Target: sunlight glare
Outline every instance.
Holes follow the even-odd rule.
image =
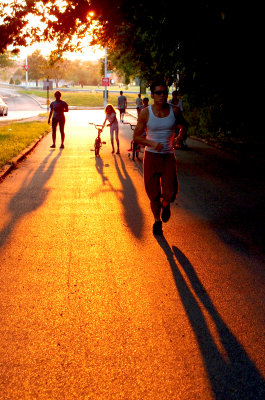
[[[99,46],[89,46],[92,39],[92,35],[88,32],[81,40],[74,36],[73,37],[73,43],[77,45],[78,41],[82,42],[81,43],[81,51],[73,52],[65,52],[63,56],[68,59],[72,60],[72,61],[77,59],[83,61],[96,61],[104,56],[104,50]],[[40,50],[44,57],[48,57],[51,52],[57,50],[56,42],[50,42],[46,41],[44,42],[35,42],[30,44],[26,47],[18,47],[20,51],[20,56],[18,57],[22,60],[26,59],[27,56],[31,54],[36,50]],[[41,17],[32,14],[28,14],[26,18],[29,27],[33,27],[37,29],[40,34],[44,29],[46,25]],[[45,5],[41,2],[37,1],[35,5],[37,5],[42,11],[46,10],[45,15],[46,19],[54,20],[57,19],[53,16],[49,15],[49,7],[52,7],[52,2],[48,1]],[[54,4],[59,5],[61,12],[63,12],[67,5],[67,0],[56,0]],[[5,7],[5,11],[7,14],[11,12],[11,9],[8,5],[14,4],[14,0],[5,0],[5,4],[9,4]],[[92,20],[95,15],[94,11],[89,11],[87,18]],[[12,51],[14,46],[10,45],[7,50]],[[21,0],[20,3],[21,6],[25,4],[25,0]]]

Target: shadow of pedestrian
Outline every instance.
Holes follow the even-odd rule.
[[[209,379],[215,400],[261,400],[265,398],[265,381],[253,362],[249,357],[242,346],[224,322],[219,314],[189,261],[183,253],[175,246],[171,249],[164,236],[156,239],[166,255],[171,268],[178,291],[201,352],[202,357]],[[218,336],[222,349],[219,350],[214,338],[209,330],[207,322],[202,311],[203,307],[208,313],[215,325]],[[189,287],[187,281],[191,285],[195,295]]]
[[[19,190],[12,198],[8,206],[11,216],[9,221],[2,229],[0,233],[0,247],[3,246],[14,228],[14,227],[23,216],[37,209],[43,204],[47,197],[49,190],[45,185],[50,178],[54,170],[56,164],[61,154],[61,150],[46,168],[49,160],[53,153],[52,150],[43,161],[30,179],[31,170],[30,170],[21,185]]]
[[[138,203],[136,190],[129,175],[127,171],[123,160],[121,156],[117,157],[115,155],[114,159],[115,161],[115,165],[117,172],[119,178],[123,188],[121,194],[122,192],[122,197],[121,201],[123,205],[124,209],[124,216],[127,223],[129,227],[133,233],[137,238],[141,238],[142,234],[143,224],[143,216],[142,211]],[[118,159],[120,159],[121,169],[118,163]]]

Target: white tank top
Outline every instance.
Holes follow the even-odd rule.
[[[167,117],[160,118],[155,116],[152,110],[152,106],[150,104],[148,107],[149,113],[149,117],[147,125],[147,134],[146,139],[157,142],[163,144],[163,149],[159,153],[151,147],[146,146],[146,151],[160,154],[163,153],[174,153],[173,143],[175,132],[175,121],[176,123],[175,117],[172,106],[169,106],[170,111]]]

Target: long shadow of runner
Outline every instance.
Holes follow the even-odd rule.
[[[134,235],[138,238],[142,237],[143,221],[143,215],[137,199],[137,192],[127,171],[123,160],[121,156],[119,156],[120,161],[123,173],[122,175],[116,156],[114,157],[116,170],[121,183],[123,187],[122,193],[123,195],[122,202],[124,209],[124,216],[127,223]]]
[[[165,253],[170,264],[178,291],[199,346],[215,399],[220,400],[264,400],[265,396],[265,381],[253,362],[249,357],[242,346],[223,321],[198,277],[193,267],[187,258],[177,247],[173,246],[173,252],[164,237],[156,238],[159,244]],[[225,354],[225,356],[220,352],[210,331],[204,316],[201,310],[201,306],[205,308],[215,324],[217,332]],[[193,289],[202,304],[200,304],[188,286],[181,271],[177,265],[175,259],[177,260],[184,271]]]
[[[46,169],[45,168],[53,152],[51,151],[43,161],[39,167],[35,172],[31,179],[29,177],[31,172],[30,170],[21,185],[20,189],[11,199],[8,207],[11,214],[10,220],[3,228],[0,233],[0,247],[3,246],[14,228],[14,227],[23,216],[35,210],[43,204],[49,192],[49,189],[45,187],[53,172],[57,161],[61,154],[61,152],[54,158]]]

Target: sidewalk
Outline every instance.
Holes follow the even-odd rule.
[[[45,137],[30,156],[0,186],[0,277],[1,333],[0,342],[2,365],[0,372],[0,391],[3,399],[80,400],[87,399],[118,400],[171,400],[181,396],[181,400],[216,399],[264,399],[264,265],[254,256],[246,256],[251,244],[248,236],[262,240],[264,229],[260,182],[256,185],[252,176],[247,180],[245,171],[222,153],[201,143],[192,141],[192,151],[179,152],[179,171],[180,193],[171,210],[171,218],[164,227],[164,236],[157,240],[152,233],[153,218],[144,187],[141,162],[133,162],[127,155],[131,134],[130,126],[121,124],[121,155],[112,155],[108,128],[103,133],[106,142],[99,157],[95,158],[93,148],[96,131],[87,122],[103,120],[104,112],[94,111],[72,112],[68,114],[65,149],[50,149],[50,136]]]

